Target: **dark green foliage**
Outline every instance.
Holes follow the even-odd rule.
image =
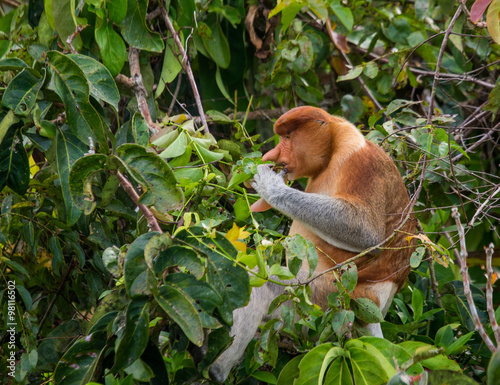
[[[258,198],[248,186],[263,153],[273,144],[272,121],[289,108],[302,104],[317,105],[358,125],[368,139],[382,146],[393,157],[415,202],[414,210],[423,230],[410,263],[413,270],[381,324],[385,339],[368,336],[364,324],[383,320],[379,308],[368,299],[350,297],[359,279],[356,265],[347,262],[334,271],[336,291],[328,295],[328,310],[312,304],[308,285],[291,286],[271,304],[271,312],[279,308],[280,318],[268,321],[248,347],[244,361],[232,371],[227,383],[320,384],[495,383],[499,376],[499,352],[492,353],[476,330],[467,290],[453,251],[463,236],[469,253],[470,292],[486,334],[496,342],[487,306],[489,300],[500,319],[498,290],[486,286],[484,247],[494,244],[493,267],[498,270],[499,166],[498,127],[499,87],[496,82],[500,50],[481,25],[469,21],[489,14],[451,0],[379,1],[297,1],[262,2],[235,0],[153,2],[125,0],[104,1],[34,0],[27,2],[2,2],[0,18],[0,246],[1,376],[20,384],[104,384],[108,385],[208,383],[208,367],[229,344],[234,310],[247,305],[252,288],[273,278],[292,279],[306,261],[312,275],[319,257],[311,242],[299,236],[285,237],[291,221],[275,212],[251,213],[249,206]],[[207,133],[201,125],[193,85],[196,81],[209,124]],[[498,39],[496,10],[500,0],[492,0],[487,32]],[[449,212],[457,206],[466,234],[460,234]],[[183,58],[164,17],[169,17],[186,53]],[[194,348],[206,343],[207,355],[198,358]],[[289,348],[281,348],[284,336]],[[181,63],[189,63],[192,74]],[[14,356],[15,371],[9,367]]]

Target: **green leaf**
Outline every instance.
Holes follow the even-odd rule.
[[[454,361],[449,359],[445,356],[441,354],[418,362],[424,367],[431,370],[442,370],[461,371],[460,366]],[[430,345],[417,341],[406,341],[399,344],[399,346],[403,347],[407,352],[413,355],[418,354],[418,349],[436,349]]]
[[[126,368],[139,359],[148,344],[149,336],[149,305],[147,299],[136,299],[131,301],[127,309],[126,316],[125,329],[116,349],[113,371],[117,371]]]
[[[500,350],[497,350],[491,357],[487,370],[487,384],[490,385],[495,385],[496,381],[500,378]]]
[[[128,0],[127,7],[127,13],[121,25],[123,39],[131,46],[142,50],[156,52],[163,52],[164,46],[160,33],[152,32],[148,27],[146,23],[146,16],[149,0]]]
[[[38,93],[45,80],[45,76],[38,78],[34,76],[27,70],[23,70],[10,82],[3,96],[2,101],[3,106],[14,111],[17,115],[28,116],[36,101]]]
[[[154,292],[154,296],[156,300],[161,307],[174,322],[176,322],[183,331],[188,339],[196,345],[201,346],[203,342],[203,329],[201,319],[196,308],[196,304],[194,301],[184,290],[174,283],[166,283]]]
[[[455,355],[461,352],[462,348],[470,339],[474,334],[476,332],[470,332],[466,334],[461,336],[450,345],[446,349],[446,354],[449,355]]]
[[[107,335],[106,331],[99,331],[80,339],[72,345],[59,361],[54,373],[53,381],[60,385],[65,385],[86,384],[92,380],[100,370],[99,365],[103,360],[107,345]]]
[[[342,5],[340,0],[334,0],[330,2],[330,6],[333,12],[338,18],[343,25],[347,28],[347,30],[351,32],[353,27],[354,21],[353,16],[350,9]]]
[[[48,17],[49,23],[51,18],[54,23],[50,25],[58,34],[64,45],[66,42],[67,38],[75,32],[77,24],[75,21],[74,4],[71,0],[46,0],[44,4],[50,3],[51,7],[46,9],[46,11],[52,11]],[[81,50],[82,42],[81,38],[78,33],[72,44],[77,51]]]
[[[363,66],[361,65],[359,66],[357,66],[349,70],[349,71],[346,75],[340,76],[337,78],[337,82],[345,81],[348,80],[352,80],[356,78],[362,74],[363,70]]]
[[[171,83],[175,79],[182,69],[182,66],[180,62],[183,59],[180,55],[179,50],[173,39],[170,34],[169,37],[166,41],[166,48],[165,48],[163,61],[162,70],[156,91],[155,96],[157,98],[161,95],[164,89],[166,84]],[[184,41],[182,33],[180,35],[182,45]]]
[[[19,195],[24,195],[28,188],[30,179],[30,174],[28,157],[26,151],[23,146],[20,136],[20,129],[12,124],[7,131],[0,145],[0,192],[6,186],[10,188]],[[15,121],[12,110],[3,119],[11,122]],[[1,129],[5,121],[2,120]]]
[[[425,247],[417,247],[417,248],[412,254],[410,258],[410,264],[412,268],[417,268],[420,264],[422,259],[425,254]]]
[[[341,272],[342,272],[341,279],[342,284],[349,294],[350,293],[355,289],[358,279],[358,271],[356,266],[354,263],[350,263],[342,267]]]
[[[93,140],[95,145],[99,144],[101,152],[109,152],[103,119],[89,101],[89,89],[87,78],[75,61],[59,52],[53,51],[47,52],[48,63],[51,75],[51,84],[50,88],[54,90],[62,100],[65,106],[67,119],[69,125],[74,134],[84,143],[89,144],[89,136]]]
[[[16,271],[24,275],[29,278],[30,276],[27,270],[20,264],[14,261],[8,259],[4,257],[0,257],[3,263],[5,263],[11,270]]]
[[[272,373],[264,371],[256,371],[251,374],[251,377],[255,378],[260,381],[269,384],[276,384],[277,381],[276,377]]]
[[[225,69],[229,67],[230,61],[231,60],[229,44],[219,24],[211,26],[211,36],[202,35],[203,43],[207,51],[212,59],[217,65],[217,66]]]
[[[145,120],[140,113],[135,113],[132,118],[130,125],[130,129],[134,138],[135,143],[141,146],[147,146],[149,142],[149,128],[146,123]]]
[[[423,309],[423,302],[424,302],[422,294],[418,289],[414,288],[412,294],[412,305],[413,311],[414,321],[419,321],[422,315]]]
[[[165,141],[158,144],[162,146],[173,138],[176,138],[169,144],[168,144],[164,151],[161,152],[159,156],[162,158],[174,158],[184,154],[188,145],[187,134],[182,131],[180,133],[176,130],[164,136]],[[155,140],[155,145],[157,142]]]
[[[350,355],[350,359],[354,380],[356,385],[382,385],[387,383],[389,379],[387,374],[377,359],[369,352],[363,348],[355,347],[350,347],[348,350]]]
[[[349,368],[346,358],[342,357],[333,361],[328,370],[324,383],[330,385],[353,385],[352,375]]]
[[[212,314],[215,308],[223,302],[221,297],[210,284],[198,279],[194,276],[190,274],[180,273],[173,273],[166,276],[164,282],[182,289],[193,299],[198,307],[208,314]]]
[[[157,210],[162,213],[178,208],[183,204],[183,194],[181,189],[177,187],[177,182],[171,169],[166,162],[154,153],[146,151],[146,148],[133,144],[124,144],[117,149],[117,154],[130,175],[143,187],[144,193],[139,200],[148,206],[154,205]]]
[[[487,28],[493,40],[498,44],[500,44],[500,27],[499,23],[500,5],[500,0],[492,0],[488,8],[486,18]]]
[[[54,272],[56,276],[60,276],[61,271],[61,267],[64,262],[63,253],[61,245],[58,237],[54,236],[52,236],[49,240],[48,245],[49,249],[52,254],[52,267]]]
[[[203,230],[199,227],[190,227],[189,232],[186,229],[178,233],[175,238],[190,245],[199,253],[207,255],[207,281],[218,293],[223,299],[223,303],[217,307],[223,321],[230,325],[232,324],[233,310],[246,305],[250,298],[249,274],[242,268],[234,263],[237,255],[237,251],[231,243],[221,233],[216,233],[215,238],[202,238]],[[202,243],[198,238],[202,239]]]
[[[220,67],[217,66],[215,80],[216,78],[216,83],[219,89],[225,98],[234,105],[234,101],[229,94],[227,90],[221,75],[221,72]]]
[[[341,337],[351,328],[353,323],[355,319],[355,315],[353,311],[344,309],[341,309],[333,315],[331,323],[332,323],[332,327],[335,333],[340,337]]]
[[[130,298],[134,298],[151,294],[150,289],[148,286],[149,275],[153,274],[150,272],[145,261],[144,252],[146,245],[152,237],[159,233],[155,232],[148,232],[150,233],[143,234],[132,243],[129,248],[126,255],[124,265],[124,277],[125,287]]]
[[[330,343],[325,343],[314,348],[304,356],[298,366],[299,368],[300,376],[292,383],[295,385],[306,385],[319,384],[319,378],[323,367],[327,365],[336,357],[328,354],[332,349],[344,351],[340,348],[336,347]]]
[[[79,54],[69,54],[68,56],[76,62],[87,78],[90,89],[90,94],[98,101],[102,101],[108,103],[117,111],[118,109],[118,103],[120,99],[120,95],[115,82],[111,74],[106,67],[91,57]]]
[[[242,197],[238,197],[234,205],[233,206],[236,220],[241,221],[245,221],[250,215],[250,209],[246,199]]]
[[[318,255],[315,246],[311,241],[304,238],[298,234],[287,237],[283,242],[289,264],[290,271],[295,275],[297,274],[302,264],[302,261],[307,258],[309,265],[309,276],[311,276],[316,268],[318,260]]]
[[[107,0],[106,3],[106,8],[108,11],[109,19],[114,22],[118,24],[122,22],[125,17],[127,13],[127,0]]]
[[[58,127],[55,144],[56,148],[56,158],[63,197],[66,210],[66,221],[69,225],[73,225],[77,221],[81,214],[81,212],[73,203],[70,190],[70,170],[75,161],[83,157],[87,147],[77,137],[67,130],[67,125],[61,128]]]
[[[25,69],[29,69],[29,66],[22,60],[18,58],[6,58],[2,60],[0,60],[0,71],[4,71],[11,70],[16,71]]]
[[[305,355],[299,355],[290,360],[281,371],[278,377],[277,385],[288,385],[293,384],[295,379],[300,376],[299,365],[304,356]]]
[[[365,322],[370,323],[378,323],[383,321],[383,316],[378,306],[374,302],[367,298],[357,298],[352,301],[350,306],[352,306],[357,318]]]
[[[110,72],[112,76],[118,75],[121,71],[127,58],[127,52],[125,44],[120,35],[115,31],[114,31],[112,22],[106,22],[101,19],[99,19],[97,23],[98,26],[95,30],[95,39],[101,53],[102,60],[104,64]]]
[[[71,167],[69,175],[69,188],[73,204],[80,210],[85,212],[86,215],[90,214],[96,206],[96,204],[92,190],[92,178],[96,172],[104,170],[107,159],[107,156],[102,154],[93,154],[84,156],[78,159]]]

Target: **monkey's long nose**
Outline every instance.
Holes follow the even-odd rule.
[[[275,162],[279,159],[280,153],[279,145],[262,156],[262,160],[265,161],[271,161]]]

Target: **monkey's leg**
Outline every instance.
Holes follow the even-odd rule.
[[[269,282],[260,287],[253,287],[250,300],[246,307],[237,309],[233,312],[233,325],[230,332],[230,336],[234,337],[233,341],[229,348],[222,353],[210,367],[209,372],[212,379],[222,382],[226,379],[231,369],[239,363],[245,353],[247,346],[254,336],[260,324],[265,320],[270,304],[278,295],[282,293],[284,287]]]

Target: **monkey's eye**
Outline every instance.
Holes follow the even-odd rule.
[[[286,139],[290,139],[290,135],[286,135],[285,138]]]

